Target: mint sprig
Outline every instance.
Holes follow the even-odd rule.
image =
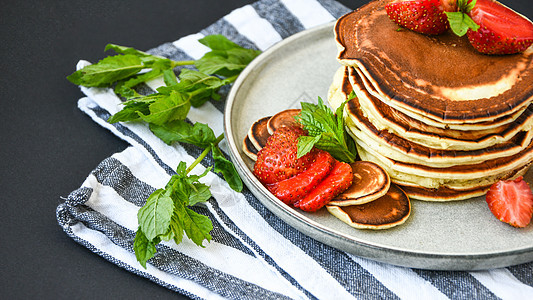
[[[297,148],[298,148],[297,156],[301,157],[309,152],[314,147],[327,151],[335,158],[341,161],[350,163],[355,161],[357,154],[354,141],[348,136],[345,130],[345,122],[343,116],[344,103],[336,109],[334,114],[329,107],[325,106],[320,96],[317,104],[301,102],[301,113],[295,118],[299,123],[303,125],[304,129],[308,131],[308,136],[299,136]],[[353,94],[347,101],[353,98]]]
[[[136,257],[140,264],[146,268],[146,262],[157,253],[156,245],[163,241],[174,240],[175,243],[180,244],[185,234],[197,245],[203,247],[204,240],[210,241],[212,236],[208,233],[214,228],[208,217],[195,212],[188,206],[207,201],[211,196],[208,185],[198,182],[200,178],[206,175],[210,168],[200,175],[188,175],[189,169],[187,169],[185,163],[181,162],[176,169],[177,174],[172,176],[164,189],[159,189],[150,195],[145,204],[138,212],[137,216],[139,225],[134,242],[134,249]]]
[[[112,44],[107,45],[105,50],[112,50],[117,53],[85,67],[68,76],[68,80],[77,85],[89,87],[114,87],[115,93],[126,99],[121,110],[108,119],[109,123],[140,121],[148,123],[151,131],[168,145],[176,142],[192,144],[204,149],[201,155],[188,167],[181,161],[175,173],[163,189],[158,189],[148,198],[146,204],[138,211],[138,221],[139,225],[134,242],[134,249],[137,259],[146,268],[146,262],[157,253],[156,245],[163,241],[173,240],[180,244],[185,234],[196,244],[203,247],[203,242],[211,240],[210,232],[213,227],[209,218],[193,211],[190,206],[207,201],[211,196],[210,187],[198,181],[212,169],[221,174],[233,190],[241,192],[243,188],[243,183],[231,161],[225,158],[218,146],[224,135],[216,137],[212,129],[206,124],[199,123],[191,124],[185,120],[191,107],[198,107],[211,99],[217,100],[221,98],[219,93],[220,88],[234,82],[240,73],[261,51],[243,48],[221,35],[209,35],[198,41],[211,49],[199,60],[175,61],[131,48]],[[162,76],[165,85],[157,89],[156,93],[141,96],[135,89],[139,84]],[[206,157],[211,152],[214,164],[201,175],[189,175],[192,169]],[[197,70],[183,68],[177,77],[173,69],[179,66],[192,66]]]
[[[240,73],[261,51],[241,47],[222,35],[208,35],[198,41],[212,50],[197,60],[175,61],[128,47],[112,44],[108,44],[105,49],[116,51],[116,55],[106,57],[95,64],[89,65],[71,74],[67,79],[75,84],[90,87],[114,87],[115,92],[126,99],[123,108],[108,119],[109,123],[140,121],[148,123],[152,132],[169,145],[176,142],[193,144],[202,148],[209,148],[213,153],[215,164],[214,169],[222,174],[234,190],[241,192],[242,182],[233,165],[218,152],[218,148],[211,145],[215,139],[214,133],[207,124],[189,124],[185,120],[191,108],[200,106],[210,99],[220,100],[219,88],[234,82]],[[139,95],[134,88],[139,84],[162,76],[166,86],[159,87],[156,93],[148,95]],[[183,68],[177,77],[173,68],[187,65],[196,67],[197,70]]]

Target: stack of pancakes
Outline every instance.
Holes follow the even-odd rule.
[[[489,187],[498,180],[509,179],[525,174],[533,161],[533,47],[518,55],[492,56],[480,54],[470,46],[467,39],[458,37],[451,32],[436,36],[428,36],[402,29],[388,18],[383,5],[390,1],[373,1],[359,9],[340,18],[335,25],[335,39],[339,50],[338,59],[342,66],[336,73],[327,98],[334,109],[351,96],[356,95],[345,105],[345,116],[349,132],[356,141],[361,159],[374,162],[385,168],[394,183],[399,184],[411,198],[435,201],[461,200],[485,194]]]

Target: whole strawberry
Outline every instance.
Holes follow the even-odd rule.
[[[316,152],[311,152],[297,159],[297,149],[298,137],[304,135],[305,131],[297,126],[292,127],[282,127],[276,130],[269,138],[265,146],[257,153],[257,160],[254,166],[253,173],[263,184],[269,184],[284,180],[300,173],[307,169],[313,161]]]
[[[389,18],[399,25],[408,29],[421,33],[429,35],[437,35],[447,31],[450,27],[444,8],[445,6],[440,2],[444,0],[406,0],[402,1],[394,1],[385,5],[385,9]],[[453,9],[453,4],[448,4],[448,0],[446,7],[449,9]]]
[[[514,180],[499,181],[491,186],[486,196],[486,200],[488,204],[489,208],[496,218],[515,227],[525,227],[530,223],[533,212],[533,194],[528,184],[521,177]]]

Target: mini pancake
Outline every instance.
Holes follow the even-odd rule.
[[[398,30],[398,26],[387,17],[384,7],[388,0],[373,1],[353,12],[346,14],[337,21],[334,29],[336,42],[339,50],[337,58],[342,65],[358,67],[379,95],[381,100],[396,108],[400,107],[417,115],[426,117],[445,124],[480,123],[511,115],[527,107],[533,100],[533,46],[521,54],[501,56],[481,55],[469,45],[468,40],[457,36],[450,31],[439,36],[427,36],[408,30]]]
[[[249,131],[247,136],[250,141],[257,150],[258,151],[265,146],[267,141],[271,134],[268,130],[267,126],[268,122],[271,118],[271,116],[267,116],[269,117],[264,117],[258,120],[252,124]]]
[[[362,229],[387,229],[404,223],[409,217],[411,210],[411,206],[409,198],[404,191],[393,183],[385,195],[371,202],[365,204],[359,205],[344,206],[326,205],[327,210],[333,215],[345,223],[355,228]]]
[[[248,157],[254,161],[258,160],[257,159],[257,153],[259,152],[251,142],[248,136],[246,136],[243,141],[242,150],[243,148],[243,153],[247,155]]]
[[[389,176],[385,170],[375,163],[367,161],[357,161],[350,164],[354,176],[352,185],[345,191],[328,203],[328,205],[345,206],[354,205],[358,205],[370,202],[379,198],[385,195],[389,189],[390,185],[390,180]]]
[[[299,109],[288,109],[280,112],[276,114],[269,119],[267,123],[267,128],[269,133],[272,134],[278,128],[285,126],[291,126],[296,124],[297,125],[298,124],[295,119],[294,117],[300,113],[302,111]]]
[[[288,109],[271,116],[263,117],[252,124],[245,139],[244,137],[242,148],[244,153],[254,161],[257,159],[257,154],[266,144],[269,137],[277,128],[291,125],[296,123],[294,116],[300,113],[301,109]]]

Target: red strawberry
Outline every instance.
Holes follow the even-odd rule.
[[[514,180],[500,181],[491,186],[486,196],[486,200],[491,211],[500,221],[507,223],[515,227],[524,227],[528,225],[531,220],[533,212],[533,194],[528,184],[520,177]]]
[[[437,35],[442,33],[449,29],[449,23],[446,15],[444,12],[444,7],[441,2],[441,0],[408,0],[404,1],[394,1],[385,5],[385,9],[389,18],[399,25],[408,29],[421,33],[431,35]]]
[[[305,211],[312,212],[316,211],[324,206],[335,197],[351,186],[353,178],[353,172],[351,166],[346,163],[337,161],[334,166],[329,175],[314,189],[303,199],[295,203],[294,206],[299,208]]]
[[[476,31],[469,29],[467,33],[468,38],[473,47],[478,51],[485,54],[512,54],[524,51],[533,43],[533,23],[525,17],[496,1],[492,0],[477,0],[469,15],[474,22],[481,27]]]
[[[322,181],[330,172],[335,164],[335,160],[328,152],[321,150],[312,150],[317,152],[314,162],[310,165],[308,169],[297,175],[278,182],[266,185],[268,190],[285,203],[291,205],[298,200],[302,199],[304,197]]]
[[[257,160],[254,166],[253,173],[263,184],[268,184],[287,179],[300,173],[308,168],[312,161],[316,152],[311,152],[301,158],[297,159],[297,141],[298,137],[305,134],[304,130],[298,127],[282,127],[277,130],[269,138],[266,145],[257,153]]]

